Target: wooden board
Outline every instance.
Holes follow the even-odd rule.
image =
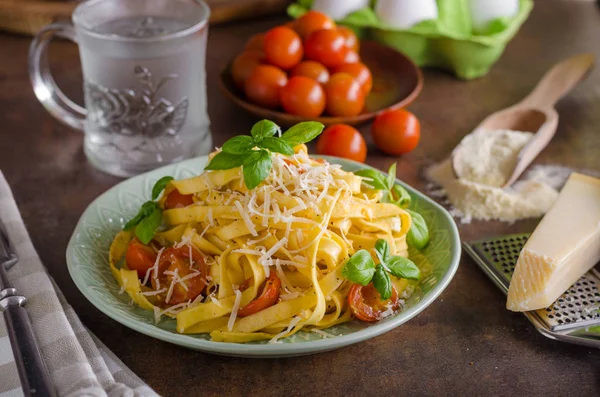
[[[43,27],[55,21],[69,19],[72,12],[78,3],[74,1],[14,0],[0,0],[0,30],[15,33],[33,35]],[[283,14],[291,0],[206,0],[211,9],[211,24],[215,24],[264,16],[278,13]]]

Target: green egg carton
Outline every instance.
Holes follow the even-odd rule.
[[[492,65],[500,58],[508,42],[512,39],[528,16],[533,8],[533,0],[520,0],[520,8],[518,14],[510,18],[499,18],[489,23],[485,31],[476,31],[472,28],[468,0],[438,0],[438,19],[424,21],[408,29],[403,30],[386,26],[378,17],[372,8],[366,8],[353,12],[338,22],[351,28],[362,38],[369,38],[394,48],[408,56],[418,65],[423,67],[428,66],[441,68],[452,72],[461,79],[473,79],[487,74]],[[312,5],[312,0],[301,0],[289,6],[287,14],[296,19],[309,10]]]

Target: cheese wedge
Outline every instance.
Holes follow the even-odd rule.
[[[600,180],[573,172],[562,190],[555,204],[544,217],[527,242],[519,256],[508,292],[507,309],[514,311],[527,311],[545,308],[551,305],[574,283],[600,260]]]

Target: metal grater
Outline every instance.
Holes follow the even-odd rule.
[[[541,334],[549,338],[565,342],[600,348],[600,271],[593,269],[582,277],[549,308],[524,313]],[[508,292],[509,285],[518,257],[530,234],[515,234],[469,243],[462,243],[465,250],[504,293]]]

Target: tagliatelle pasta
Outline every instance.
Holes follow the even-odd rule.
[[[110,266],[115,279],[125,292],[142,308],[154,311],[157,321],[164,315],[176,319],[178,332],[186,334],[209,333],[213,341],[230,342],[247,342],[267,339],[273,342],[291,335],[304,328],[323,329],[354,319],[346,298],[352,284],[341,275],[343,267],[353,253],[361,249],[372,251],[377,240],[382,239],[388,243],[391,254],[406,257],[408,253],[406,237],[411,225],[411,215],[397,205],[381,202],[382,191],[371,189],[363,183],[363,178],[325,161],[309,158],[305,145],[299,145],[292,156],[272,153],[272,167],[266,179],[251,191],[245,187],[241,167],[220,171],[206,171],[194,178],[168,182],[158,204],[163,210],[163,227],[154,234],[149,252],[154,264],[143,273],[132,265],[128,250],[134,236],[133,231],[122,231],[115,238],[110,249]],[[166,203],[172,194],[184,195],[192,204],[168,209]],[[404,279],[391,277],[397,292],[408,294],[410,283]],[[168,260],[177,267],[162,266]]]

